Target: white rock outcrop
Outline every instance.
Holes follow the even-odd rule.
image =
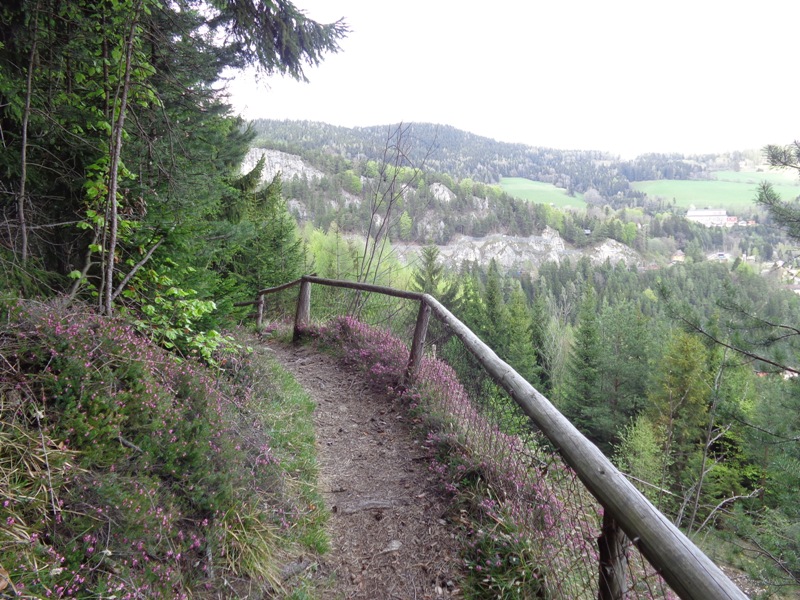
[[[621,262],[628,266],[638,264],[641,259],[634,250],[614,240],[606,240],[599,244],[581,249],[568,248],[557,231],[547,227],[542,235],[525,237],[496,234],[480,238],[464,236],[456,238],[449,245],[439,246],[441,261],[450,268],[457,269],[465,262],[472,262],[485,267],[493,258],[502,270],[508,272],[534,272],[545,262],[560,262],[567,258],[574,262],[587,255],[593,264],[601,264],[608,260],[613,264]],[[406,262],[413,262],[421,247],[396,244],[395,249]]]
[[[455,194],[447,187],[440,183],[433,183],[430,187],[430,192],[433,197],[438,201],[444,203],[449,203],[456,198]]]
[[[270,182],[278,172],[282,173],[282,180],[287,181],[296,175],[300,177],[304,176],[309,179],[320,179],[324,176],[321,171],[305,163],[301,157],[280,151],[260,148],[251,148],[244,158],[241,169],[242,173],[246,173],[254,168],[262,156],[266,157],[261,179],[264,182]]]

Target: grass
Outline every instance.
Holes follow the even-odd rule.
[[[279,391],[264,404],[264,420],[269,423],[273,454],[281,463],[287,476],[283,483],[293,489],[291,494],[296,496],[302,509],[292,527],[292,537],[310,551],[321,554],[330,550],[330,542],[324,529],[329,516],[317,486],[318,473],[313,416],[315,405],[309,396],[287,371],[276,362],[272,362],[270,369],[271,382]]]
[[[242,345],[221,355],[213,368],[194,360],[181,360],[153,344],[121,320],[101,318],[85,307],[12,300],[3,304],[5,319],[0,326],[0,518],[0,583],[14,594],[26,597],[83,598],[202,597],[230,596],[231,591],[260,590],[271,597],[307,597],[313,588],[302,576],[288,585],[281,581],[280,568],[298,555],[324,552],[328,547],[325,512],[316,487],[317,471],[311,401],[263,348],[247,349],[248,338],[238,333]]]
[[[666,198],[670,203],[674,199],[677,206],[687,209],[693,206],[697,208],[722,208],[737,212],[742,212],[755,207],[754,201],[759,183],[765,180],[771,182],[784,200],[792,199],[800,195],[800,184],[787,173],[777,172],[744,172],[722,171],[717,173],[717,180],[666,180],[631,182],[631,188],[645,192],[648,196]]]
[[[767,181],[775,185],[785,185],[796,186],[800,185],[800,180],[794,170],[768,170],[764,171],[721,171],[715,172],[716,179],[720,181],[727,181],[753,184],[757,184],[763,181]]]
[[[559,208],[575,208],[582,209],[586,207],[582,194],[577,194],[573,197],[569,196],[566,190],[550,184],[517,177],[503,177],[500,183],[503,191],[512,196],[522,199],[545,204],[552,204]]]

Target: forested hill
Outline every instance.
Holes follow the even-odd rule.
[[[588,150],[565,150],[502,142],[460,130],[450,126],[425,123],[407,124],[409,137],[408,160],[415,165],[424,166],[426,171],[446,173],[457,180],[469,179],[484,183],[498,183],[502,177],[521,177],[553,184],[572,193],[582,193],[593,188],[612,205],[637,205],[645,196],[630,187],[630,181],[668,179],[707,179],[713,169],[733,168],[748,156],[740,152],[723,155],[685,156],[678,154],[646,154],[631,160],[623,160],[607,152]],[[259,119],[252,124],[257,134],[256,145],[301,155],[321,169],[331,172],[338,172],[343,161],[371,160],[380,161],[390,135],[399,125],[347,128],[318,122]]]

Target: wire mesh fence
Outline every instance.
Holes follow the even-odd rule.
[[[535,541],[539,565],[549,598],[598,598],[600,570],[597,541],[602,521],[602,509],[570,467],[566,465],[552,446],[510,396],[490,378],[475,358],[445,323],[431,323],[418,385],[422,389],[431,387],[429,398],[435,399],[433,410],[439,409],[445,414],[451,430],[459,436],[467,450],[477,456],[496,496],[498,506],[520,532]],[[677,598],[629,541],[625,550],[629,565],[627,587],[628,597],[647,598]]]
[[[346,316],[392,333],[401,339],[410,341],[414,328],[419,304],[403,298],[397,298],[377,293],[319,285],[315,286],[311,295],[310,325],[312,329],[320,327],[335,318]],[[264,295],[262,326],[269,331],[293,323],[296,313],[299,293],[299,284]]]
[[[491,518],[511,524],[517,542],[526,544],[527,567],[541,583],[541,597],[565,599],[604,597],[600,580],[604,577],[598,543],[604,521],[602,507],[554,447],[508,393],[498,385],[448,323],[431,318],[423,353],[412,387],[402,388],[420,301],[358,290],[318,285],[313,288],[308,330],[336,344],[346,359],[367,370],[375,385],[402,390],[436,428],[435,435],[444,436],[464,461],[460,468],[478,468],[488,491],[480,507]],[[620,593],[623,598],[678,598],[633,542],[623,537],[621,555],[624,563]],[[264,322],[276,324],[290,322],[299,293],[296,287],[281,291],[264,306]]]

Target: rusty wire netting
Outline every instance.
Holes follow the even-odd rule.
[[[597,540],[602,520],[602,508],[586,489],[572,469],[566,465],[551,445],[509,395],[489,377],[475,358],[445,324],[432,320],[426,342],[426,357],[421,368],[419,386],[435,386],[442,410],[469,450],[478,454],[504,511],[519,529],[538,542],[539,558],[549,598],[598,598],[599,561]],[[629,565],[627,586],[632,598],[672,598],[676,597],[633,545],[629,543],[627,551]],[[439,390],[448,390],[443,396]]]
[[[311,296],[310,325],[315,326],[323,325],[335,317],[348,316],[375,327],[390,331],[401,339],[410,343],[417,317],[418,303],[400,298],[396,298],[376,293],[318,285],[314,287]],[[300,286],[295,286],[264,295],[263,326],[267,331],[291,324],[295,316]]]
[[[450,328],[433,317],[429,325],[423,358],[414,391],[423,408],[474,462],[478,464],[492,494],[488,500],[494,512],[511,521],[515,530],[532,542],[536,564],[529,565],[543,581],[546,597],[555,599],[598,598],[600,572],[597,540],[602,522],[602,509],[577,476],[507,393],[495,383]],[[310,328],[316,332],[338,326],[335,334],[348,336],[371,348],[362,350],[358,358],[385,363],[364,365],[375,379],[385,375],[386,363],[394,363],[392,376],[399,377],[404,372],[419,307],[419,302],[379,294],[325,286],[314,286],[311,296]],[[627,543],[627,598],[677,598],[633,544]],[[268,327],[292,320],[299,289],[295,287],[274,294],[265,305],[264,322]],[[375,358],[376,348],[386,356]]]

